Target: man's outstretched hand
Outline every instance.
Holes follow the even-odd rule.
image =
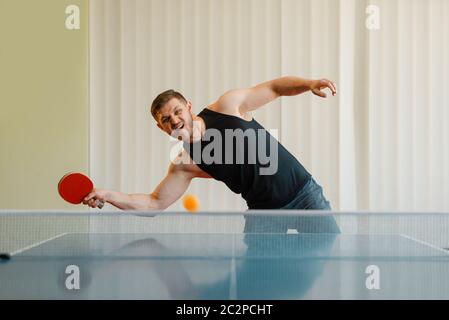
[[[337,95],[337,88],[334,82],[331,81],[327,79],[322,79],[318,80],[314,80],[311,82],[310,89],[312,93],[320,97],[325,98],[327,97],[327,95],[322,89],[328,88],[330,89],[333,96]]]
[[[84,198],[83,203],[83,204],[87,205],[92,208],[96,208],[98,207],[100,203],[106,203],[109,201],[110,195],[111,192],[109,190],[101,189],[93,189],[91,193],[89,193],[89,195]]]

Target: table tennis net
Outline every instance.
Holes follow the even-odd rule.
[[[170,212],[158,213],[151,217],[146,213],[137,213],[95,212],[85,213],[63,212],[27,212],[5,211],[0,213],[0,252],[12,252],[23,249],[62,235],[75,233],[104,234],[217,234],[278,233],[305,234],[333,233],[333,229],[323,228],[330,220],[335,221],[339,233],[345,235],[399,235],[408,237],[419,242],[424,242],[442,249],[449,248],[449,215],[440,213],[338,213],[287,212],[203,213],[193,214]]]

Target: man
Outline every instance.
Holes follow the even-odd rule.
[[[152,103],[151,112],[160,129],[170,135],[184,141],[184,149],[170,165],[166,176],[151,194],[125,194],[111,190],[95,189],[83,202],[93,208],[98,207],[99,201],[107,202],[122,210],[164,210],[180,198],[194,178],[213,178],[223,182],[234,192],[242,195],[250,209],[288,209],[331,210],[330,205],[323,195],[322,189],[296,158],[292,155],[258,123],[248,114],[251,112],[281,96],[294,96],[310,91],[319,97],[326,98],[327,96],[323,89],[328,88],[333,96],[337,94],[336,84],[326,79],[312,80],[289,76],[262,83],[252,88],[231,90],[223,95],[197,115],[192,114],[192,103],[188,101],[178,92],[171,90],[161,93]],[[248,215],[246,219],[245,232],[283,232],[287,229],[296,229],[300,232],[313,232],[315,228],[321,232],[339,231],[333,219],[318,219],[310,223],[307,219],[288,218],[280,219]],[[241,141],[239,146],[235,140]]]

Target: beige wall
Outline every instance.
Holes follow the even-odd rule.
[[[88,0],[0,0],[0,144],[1,148],[0,167],[0,209],[55,209],[60,208],[75,209],[60,200],[56,190],[59,177],[68,171],[88,171]],[[67,5],[78,5],[81,10],[81,30],[68,31],[65,25]]]

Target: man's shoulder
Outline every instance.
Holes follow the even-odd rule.
[[[208,110],[213,112],[217,114],[217,116],[232,116],[240,118],[248,121],[252,119],[251,115],[243,113],[241,113],[239,108],[219,103],[219,101],[218,101],[214,103],[205,108],[205,110]],[[201,112],[200,115],[201,117]]]

